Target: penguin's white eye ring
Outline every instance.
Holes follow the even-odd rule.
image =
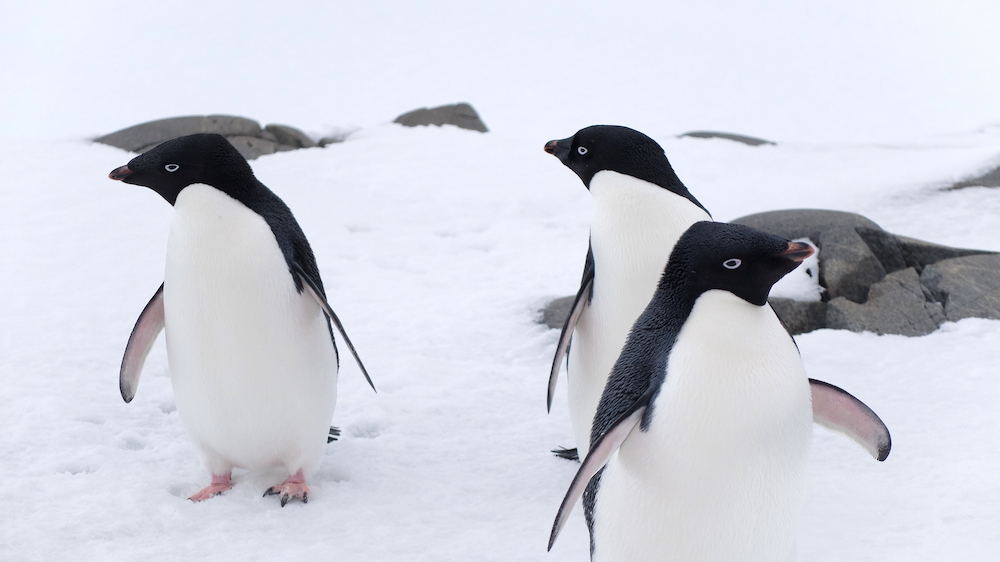
[[[178,170],[180,166],[177,164],[172,163],[170,164],[166,164],[165,167],[166,171],[170,172],[174,172]]]
[[[736,269],[740,267],[742,263],[740,259],[736,258],[732,258],[723,262],[723,266],[727,269],[732,270]]]
[[[583,155],[587,154],[588,150],[587,148],[583,146],[579,146],[577,149],[578,154]]]

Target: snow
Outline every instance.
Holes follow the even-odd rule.
[[[819,284],[818,274],[819,270],[819,249],[809,238],[798,238],[791,241],[808,244],[813,250],[813,254],[803,260],[797,268],[775,283],[770,292],[769,296],[796,300],[817,302],[822,300],[822,294],[826,289]]]
[[[575,512],[551,553],[544,552],[550,526],[577,465],[551,456],[547,449],[573,444],[563,391],[546,416],[543,390],[558,333],[535,323],[538,307],[576,290],[586,248],[591,201],[577,178],[541,149],[544,143],[596,122],[630,125],[660,140],[680,177],[718,221],[782,207],[826,208],[862,213],[892,232],[954,246],[1000,250],[1000,191],[981,187],[943,193],[938,188],[996,165],[1000,154],[1000,38],[993,30],[1000,8],[988,1],[844,2],[822,6],[716,0],[688,5],[646,2],[494,3],[159,2],[153,5],[97,0],[88,3],[6,2],[0,20],[0,179],[0,427],[0,558],[7,560],[259,560],[587,560],[588,541],[582,514]],[[209,481],[174,409],[162,340],[152,351],[133,403],[123,404],[117,389],[118,364],[134,320],[161,281],[171,207],[150,190],[109,181],[106,174],[133,156],[87,139],[150,119],[222,112],[296,126],[316,135],[358,128],[343,144],[265,156],[251,163],[259,178],[288,202],[313,245],[331,300],[374,379],[377,395],[343,354],[336,424],[344,435],[328,446],[308,505],[260,497],[284,473],[236,471],[233,491],[198,505],[184,499]],[[1000,322],[967,318],[919,339],[824,330],[796,337],[809,374],[849,390],[878,412],[892,431],[894,448],[886,463],[876,463],[851,441],[816,427],[799,551],[800,561],[995,561],[1000,553],[999,415]],[[448,127],[407,129],[388,122],[409,109],[459,101],[471,101],[492,131],[486,135]],[[768,137],[780,144],[760,147],[675,136],[698,128]]]

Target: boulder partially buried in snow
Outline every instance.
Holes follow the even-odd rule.
[[[771,145],[775,145],[776,142],[756,137],[738,134],[713,131],[692,131],[679,135],[679,138],[687,137],[708,139],[717,138],[737,142],[751,146]]]
[[[822,296],[825,312],[818,311],[818,304],[798,301],[775,303],[771,306],[795,334],[822,327],[913,336],[931,333],[944,321],[971,316],[1000,319],[1000,255],[988,251],[948,247],[889,233],[867,218],[852,213],[824,210],[800,209],[767,212],[743,217],[732,221],[791,239],[808,236],[819,248],[819,282],[826,290]]]
[[[440,126],[445,125],[453,125],[461,128],[484,132],[488,132],[487,128],[473,107],[467,103],[460,103],[451,105],[445,105],[433,108],[422,108],[403,114],[396,118],[394,122],[409,127],[432,125]]]
[[[158,120],[140,124],[94,139],[95,141],[133,152],[142,153],[166,141],[185,135],[201,133],[216,133],[225,136],[248,161],[272,153],[316,146],[315,142],[299,130],[289,126],[272,124],[262,128],[258,122],[243,117],[223,115],[177,117]]]
[[[791,240],[807,238],[818,247],[818,282],[824,289],[819,300],[798,300],[773,296],[768,301],[793,335],[823,328],[916,336],[933,332],[941,323],[968,317],[1000,319],[1000,254],[988,251],[947,247],[886,232],[871,220],[857,214],[826,210],[801,209],[766,212],[732,220]],[[543,310],[540,322],[558,329],[569,310],[564,298],[554,300]]]
[[[968,187],[1000,187],[1000,166],[997,166],[981,174],[955,183],[947,188],[948,190],[960,189]]]

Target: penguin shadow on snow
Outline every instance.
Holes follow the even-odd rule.
[[[255,177],[245,158],[220,134],[199,134],[170,139],[112,171],[109,178],[152,189],[176,209],[168,240],[164,280],[140,315],[127,344],[120,371],[120,389],[124,400],[130,403],[135,394],[145,359],[161,330],[167,334],[167,358],[177,412],[211,475],[211,484],[188,498],[199,502],[233,488],[232,473],[235,467],[250,470],[237,480],[256,484],[260,472],[282,467],[289,474],[283,483],[266,488],[264,495],[278,495],[282,506],[294,498],[307,503],[310,491],[305,479],[316,473],[328,440],[338,436],[330,424],[336,402],[339,360],[334,331],[335,327],[370,385],[375,389],[341,322],[328,303],[313,251],[288,206]]]

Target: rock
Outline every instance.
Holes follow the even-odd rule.
[[[823,299],[828,300],[842,296],[859,303],[864,301],[871,285],[885,276],[886,270],[857,229],[882,230],[876,223],[860,215],[837,211],[809,209],[795,209],[761,213],[738,218],[731,222],[742,224],[789,239],[808,238],[819,248],[820,261],[819,282],[827,289]]]
[[[918,272],[922,272],[926,266],[943,260],[960,257],[978,255],[994,255],[995,252],[980,250],[956,248],[931,243],[911,238],[896,235],[895,237],[908,266],[916,268]]]
[[[806,312],[807,303],[796,301],[787,304],[773,298],[772,306],[794,333],[820,327],[912,335],[922,335],[934,330],[941,322],[972,316],[1000,319],[1000,255],[987,251],[947,247],[886,232],[875,223],[860,215],[835,211],[800,209],[761,213],[733,220],[789,239],[810,238],[819,248],[819,283],[827,289],[823,297],[827,302],[825,318],[817,311]],[[822,317],[826,324],[817,326]]]
[[[562,329],[564,323],[566,318],[569,314],[575,295],[559,298],[550,301],[540,312],[541,314],[539,322],[546,325],[551,329]]]
[[[485,132],[489,131],[472,106],[467,103],[460,103],[452,105],[446,105],[433,108],[422,108],[403,114],[396,118],[394,122],[409,127],[425,125],[434,125],[439,126],[451,124],[464,129]]]
[[[859,304],[842,297],[831,300],[827,306],[826,322],[827,328],[874,332],[880,334],[899,334],[909,336],[919,336],[931,333],[946,319],[942,304],[927,299],[931,295],[921,284],[915,268],[908,268],[890,274],[872,286],[864,304]]]
[[[225,136],[249,161],[263,155],[302,148],[313,148],[318,144],[299,130],[289,126],[271,124],[262,129],[257,122],[243,117],[219,115],[179,117],[153,121],[133,126],[95,139],[95,141],[138,153],[148,151],[163,142],[185,135],[201,133],[216,133]]]
[[[812,240],[820,249],[820,284],[826,288],[827,298],[831,300],[842,296],[856,303],[865,303],[871,285],[881,280],[887,273],[876,256],[854,228],[846,227],[836,227],[821,232],[818,238]]]
[[[185,135],[200,133],[217,133],[228,137],[232,135],[260,136],[262,129],[256,121],[236,116],[217,115],[194,116],[170,118],[142,123],[93,140],[133,152],[144,151],[165,141]]]
[[[1000,319],[1000,254],[960,257],[943,260],[927,266],[920,276],[920,281],[927,287],[934,298],[944,304],[944,310],[947,320],[954,321],[969,317]]]
[[[982,175],[972,178],[960,181],[950,186],[945,188],[945,190],[953,190],[968,187],[1000,187],[1000,165]]]
[[[687,137],[700,138],[720,138],[733,141],[738,142],[752,146],[769,145],[775,145],[775,142],[755,137],[721,132],[707,131],[694,131],[679,135],[679,138]]]
[[[809,332],[826,327],[827,303],[819,301],[798,301],[790,299],[772,297],[767,300],[774,311],[793,335]]]
[[[779,236],[790,239],[801,238],[808,238],[814,242],[818,240],[822,232],[831,228],[842,227],[856,228],[861,227],[882,230],[877,224],[863,216],[852,213],[838,211],[814,209],[790,209],[759,213],[735,219],[731,222],[746,225]]]
[[[293,150],[298,147],[280,144],[276,142],[262,138],[241,135],[239,136],[228,136],[227,139],[247,160],[252,160],[264,155],[272,154],[276,152]]]
[[[304,133],[297,129],[286,125],[270,124],[264,127],[261,137],[267,139],[272,140],[277,143],[295,148],[311,148],[317,146],[317,143]]]

